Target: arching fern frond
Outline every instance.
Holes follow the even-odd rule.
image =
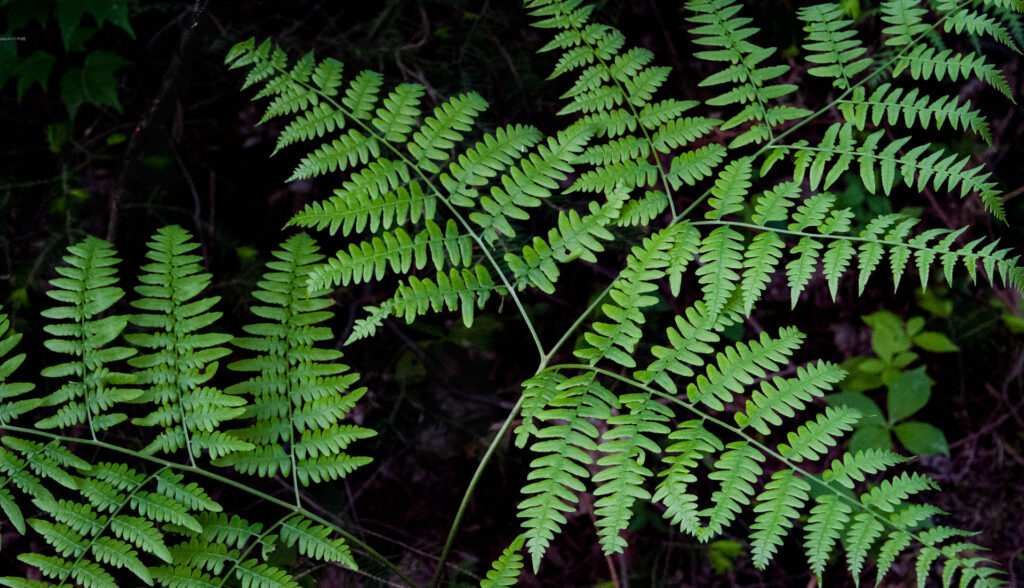
[[[221,312],[211,311],[220,297],[199,298],[209,284],[212,276],[201,271],[200,257],[192,253],[199,247],[188,232],[176,225],[161,228],[153,237],[146,255],[149,262],[141,268],[140,284],[135,290],[139,298],[131,304],[143,313],[131,316],[129,321],[145,331],[125,336],[128,341],[143,350],[143,354],[128,360],[131,366],[141,369],[136,374],[136,384],[143,388],[143,395],[135,401],[155,405],[148,415],[133,419],[133,424],[161,428],[146,451],[171,453],[184,448],[190,462],[205,449],[215,458],[235,451],[253,449],[249,445],[222,432],[223,425],[243,414],[244,399],[228,395],[208,384],[218,370],[217,360],[227,355],[229,350],[221,346],[232,340],[230,335],[203,331],[221,317]]]

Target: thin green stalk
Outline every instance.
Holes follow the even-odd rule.
[[[477,467],[463,496],[456,514],[451,525],[430,585],[435,587],[439,581],[444,565],[453,543],[454,539],[478,482],[496,449],[520,410],[525,398],[521,394],[520,397],[486,451]],[[547,353],[543,355],[534,375],[544,370],[554,355],[604,298],[611,289],[615,282],[612,282],[600,293],[588,307],[563,334]]]
[[[330,529],[383,565],[409,587],[417,588],[416,584],[393,563],[356,536],[328,520],[305,509],[250,487],[245,484],[196,466],[181,464],[97,440],[60,435],[34,429],[8,425],[0,425],[0,430],[26,435],[42,437],[61,442],[84,444],[126,455],[142,461],[147,461],[168,468],[204,477],[243,492],[307,518]]]
[[[427,586],[436,586],[444,569],[445,562],[452,546],[454,539],[476,487],[487,465],[500,442],[507,432],[522,406],[525,399],[525,395],[520,395],[520,397],[490,444],[477,467],[468,485],[449,531],[432,578]]]

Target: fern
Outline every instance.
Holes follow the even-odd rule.
[[[263,562],[277,547],[294,548],[302,559],[357,569],[350,542],[367,547],[335,524],[320,519],[298,504],[292,506],[198,464],[203,450],[227,464],[252,459],[267,443],[251,443],[223,429],[235,418],[258,413],[267,403],[246,406],[246,397],[238,394],[259,386],[243,381],[226,394],[210,384],[230,336],[206,331],[221,317],[211,309],[220,298],[200,296],[212,279],[201,271],[191,236],[177,225],[162,228],[152,237],[132,304],[140,314],[114,314],[121,296],[114,267],[118,260],[110,244],[92,237],[72,246],[49,295],[64,304],[43,312],[52,319],[67,321],[45,327],[56,337],[45,344],[53,350],[73,356],[74,360],[44,369],[44,375],[65,381],[57,391],[41,398],[25,398],[33,386],[8,380],[26,356],[8,356],[21,337],[10,334],[7,316],[0,316],[0,388],[4,400],[0,425],[5,431],[0,448],[0,511],[19,535],[34,534],[36,549],[16,556],[38,581],[14,576],[0,577],[0,586],[75,585],[102,587],[121,585],[218,586],[232,581],[245,586],[298,586],[292,570]],[[297,436],[284,438],[298,466],[279,473],[301,483],[336,478],[368,460],[340,453],[350,442],[374,434],[369,429],[337,423],[364,390],[341,395],[357,378],[336,361],[341,353],[315,348],[315,343],[332,335],[317,323],[328,317],[326,299],[306,296],[305,276],[319,257],[312,239],[301,234],[288,241],[280,255],[293,263],[282,272],[270,272],[257,295],[270,305],[257,312],[277,322],[249,327],[268,338],[238,339],[258,349],[279,333],[285,360],[296,364],[285,380],[296,406],[284,422],[265,412],[250,430],[258,442],[279,433],[281,423],[296,427]],[[228,514],[203,486],[185,475],[251,494],[287,509],[278,522],[265,528]],[[142,451],[133,450],[121,435],[127,417],[110,410],[115,401],[145,403],[134,424],[143,426]],[[158,451],[172,457],[185,448],[186,465],[153,456]],[[135,373],[115,372],[111,366],[125,358]],[[100,461],[97,452],[113,453],[124,461]],[[144,353],[115,345],[121,339],[139,346]],[[84,425],[93,438],[71,436]],[[129,383],[139,385],[140,391],[113,387]],[[35,424],[31,429],[14,424],[22,419]],[[140,332],[122,333],[130,321]],[[55,407],[56,416],[39,417]],[[259,367],[261,358],[246,361]]]
[[[125,338],[137,347],[152,352],[131,359],[129,364],[142,370],[135,375],[137,384],[148,388],[137,401],[156,404],[156,409],[145,417],[133,419],[133,424],[162,427],[147,450],[169,453],[184,448],[191,462],[201,450],[208,450],[213,458],[229,453],[253,448],[249,443],[241,443],[221,431],[224,423],[241,416],[244,400],[223,394],[219,389],[206,385],[217,372],[217,360],[230,353],[222,345],[231,340],[230,336],[217,333],[205,333],[199,330],[220,318],[221,313],[209,311],[219,301],[219,297],[195,299],[209,284],[211,275],[200,272],[199,257],[190,253],[199,247],[185,230],[175,225],[158,230],[146,256],[152,263],[143,266],[142,284],[136,288],[139,299],[132,302],[133,307],[146,312],[131,317],[130,322],[150,332],[129,335]]]
[[[127,416],[123,413],[110,411],[115,405],[134,400],[140,396],[141,390],[123,387],[135,383],[131,375],[109,369],[106,365],[123,361],[137,353],[134,349],[121,346],[109,346],[127,326],[128,318],[122,315],[100,316],[124,296],[124,291],[118,287],[115,265],[119,262],[110,244],[90,236],[79,244],[69,247],[64,266],[59,266],[56,271],[62,276],[51,281],[53,289],[47,292],[48,296],[64,305],[55,306],[43,312],[43,316],[56,321],[44,329],[55,338],[46,341],[46,346],[53,352],[71,356],[72,360],[44,369],[41,375],[52,378],[70,378],[56,391],[42,398],[42,405],[58,407],[56,414],[38,421],[37,426],[44,429],[65,428],[86,423],[93,439],[101,432],[125,420]]]
[[[371,430],[339,422],[365,393],[365,388],[351,388],[359,377],[342,364],[332,363],[343,357],[339,351],[317,347],[317,343],[334,339],[329,328],[317,325],[332,316],[326,309],[331,303],[320,291],[307,289],[306,281],[311,270],[322,258],[314,241],[306,235],[299,234],[286,241],[275,254],[253,297],[267,306],[253,306],[252,313],[266,321],[248,325],[244,329],[250,336],[233,340],[236,345],[257,355],[230,364],[228,369],[256,375],[229,388],[226,393],[251,400],[241,417],[255,420],[252,426],[231,432],[240,440],[255,447],[251,452],[233,454],[220,458],[218,462],[245,473],[268,477],[279,474],[290,477],[298,506],[300,486],[338,479],[369,462],[369,458],[351,456],[343,452],[353,441],[374,435]]]
[[[991,142],[986,114],[940,83],[978,78],[1010,96],[1007,81],[986,56],[961,50],[956,37],[983,36],[1014,48],[1017,3],[887,0],[877,7],[881,27],[860,27],[834,2],[804,7],[796,14],[808,34],[797,49],[807,63],[787,65],[736,0],[691,0],[687,20],[705,70],[703,101],[658,97],[670,74],[646,48],[630,47],[621,31],[593,22],[594,6],[581,0],[527,0],[526,11],[551,38],[540,50],[553,56],[552,80],[561,86],[560,120],[549,134],[516,123],[483,133],[486,102],[476,94],[457,95],[428,108],[423,87],[411,83],[390,87],[378,73],[362,72],[343,82],[340,63],[307,55],[293,62],[270,42],[243,41],[227,56],[229,65],[246,69],[269,118],[288,117],[279,148],[310,140],[292,178],[341,174],[333,197],[310,204],[288,223],[343,237],[341,250],[276,283],[317,301],[324,288],[389,282],[353,326],[348,342],[370,336],[390,317],[413,322],[432,312],[458,312],[467,328],[494,297],[512,300],[536,346],[541,361],[479,468],[483,468],[518,415],[514,443],[534,454],[518,506],[523,531],[496,561],[484,585],[513,584],[524,547],[535,572],[588,491],[592,496],[597,537],[607,555],[628,549],[627,530],[639,503],[652,502],[673,526],[701,541],[711,541],[749,514],[752,562],[763,570],[788,538],[801,533],[809,569],[820,577],[842,547],[847,571],[857,579],[876,556],[880,580],[904,550],[916,549],[919,583],[942,561],[942,583],[998,583],[1000,575],[957,531],[933,523],[937,508],[910,502],[936,485],[923,476],[893,470],[903,459],[887,452],[843,453],[840,446],[861,415],[849,408],[822,407],[821,397],[846,374],[828,361],[792,365],[804,337],[792,327],[727,345],[723,332],[755,314],[772,281],[786,285],[793,308],[820,282],[836,301],[880,273],[897,288],[915,273],[925,287],[936,272],[952,285],[960,272],[975,280],[980,269],[992,283],[1024,288],[1018,255],[994,241],[968,237],[968,228],[936,228],[906,213],[861,216],[839,206],[835,194],[858,180],[870,194],[931,193],[975,196],[995,218],[1005,219],[998,183],[972,157],[929,142],[923,132],[969,131]],[[604,265],[619,259],[621,270],[551,347],[543,344],[548,326],[531,320],[527,296],[561,295],[568,262]],[[296,427],[276,426],[272,443],[239,432],[257,446],[245,471],[287,474]],[[835,94],[798,96],[789,69],[824,79]],[[435,576],[437,580],[480,473],[478,469],[457,514]],[[270,326],[262,323],[249,340],[269,348]],[[572,354],[583,363],[556,364],[579,329]],[[248,418],[269,418],[257,393]],[[259,387],[283,379],[280,371],[259,378]],[[255,371],[265,358],[240,363]],[[711,480],[710,498],[697,481]]]

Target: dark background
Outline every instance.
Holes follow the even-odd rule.
[[[284,183],[303,148],[291,148],[269,158],[280,124],[255,125],[262,113],[239,88],[243,76],[222,66],[228,47],[250,36],[270,37],[295,57],[308,50],[344,61],[349,76],[366,67],[383,73],[389,84],[404,81],[426,84],[428,105],[460,91],[476,90],[491,103],[484,124],[531,123],[546,131],[560,126],[554,114],[565,82],[544,83],[555,57],[534,53],[549,37],[534,28],[516,2],[489,0],[342,2],[299,0],[286,2],[146,2],[130,9],[135,37],[108,25],[90,43],[131,60],[116,76],[122,110],[83,105],[70,127],[69,139],[56,154],[48,148],[46,127],[69,118],[53,79],[47,91],[35,86],[19,102],[10,83],[0,95],[0,300],[26,336],[27,374],[48,362],[36,316],[50,304],[43,293],[65,246],[89,234],[114,239],[128,268],[137,268],[146,239],[160,226],[176,222],[197,235],[230,331],[247,320],[248,293],[289,217],[307,203],[327,196],[336,183],[326,180]],[[390,321],[378,337],[346,348],[347,362],[362,372],[370,392],[356,417],[381,434],[358,447],[377,461],[339,485],[309,491],[323,508],[346,518],[351,529],[421,580],[429,576],[465,487],[483,451],[518,396],[520,382],[532,373],[535,360],[523,326],[507,302],[502,310],[491,304],[470,333],[448,313],[412,326]],[[929,374],[938,384],[921,418],[940,426],[952,445],[951,457],[917,458],[916,467],[934,477],[945,490],[928,498],[950,513],[949,524],[983,531],[976,541],[993,549],[991,557],[1008,569],[1012,585],[1024,574],[1024,498],[1021,381],[1024,346],[1000,317],[999,300],[1017,304],[1013,293],[959,283],[943,292],[956,309],[949,319],[931,318],[927,328],[947,333],[962,349],[954,356],[925,356]],[[760,575],[742,553],[723,571],[712,570],[706,546],[669,528],[645,505],[637,515],[626,556],[604,559],[587,515],[573,518],[546,558],[539,580],[525,574],[525,585],[599,585],[614,577],[621,586],[811,586],[797,537],[791,538],[771,569]],[[980,212],[976,201],[898,193],[888,205],[866,199],[857,206],[922,207],[921,216],[932,226],[973,225],[973,236],[997,236],[1020,249],[1024,177],[1021,108],[978,83],[968,83],[961,94],[989,114],[995,144],[990,148],[965,133],[936,132],[949,148],[979,155],[1008,193],[1009,225],[1001,227]],[[839,304],[832,304],[820,276],[794,315],[789,312],[788,290],[773,282],[761,311],[745,327],[747,336],[795,322],[810,338],[801,361],[817,357],[835,360],[868,353],[870,332],[859,317],[884,308],[906,317],[926,314],[917,306],[910,281],[894,294],[888,281],[876,277],[859,299],[852,279],[841,287]],[[452,566],[479,575],[517,532],[515,512],[529,456],[503,444],[479,486],[450,558]],[[655,51],[659,63],[675,68],[664,92],[688,98],[705,95],[695,84],[711,70],[693,59],[680,3],[658,0],[600,2],[596,20],[619,26],[630,41]],[[600,266],[567,268],[558,297],[527,297],[544,341],[558,337],[590,295],[607,285],[628,249],[622,242]],[[802,78],[798,47],[802,34],[793,15],[799,3],[773,0],[751,3],[748,11],[762,31],[758,43],[780,47],[807,108],[827,101],[833,90],[820,80]],[[343,341],[361,306],[381,301],[383,292],[367,286],[338,291],[334,330]],[[60,67],[72,63],[53,24],[26,29],[25,48],[52,50]],[[1002,48],[982,43],[1020,97],[1024,95],[1020,58]],[[904,557],[889,578],[901,586],[914,570]],[[852,583],[838,562],[828,569],[832,586]],[[859,26],[866,38],[877,39],[877,21]],[[4,568],[16,552],[4,539]],[[473,576],[452,572],[451,581],[471,582]],[[344,585],[374,581],[349,576]],[[321,585],[343,585],[328,575]],[[741,527],[726,538],[747,536]]]

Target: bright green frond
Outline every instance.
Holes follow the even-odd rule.
[[[521,551],[525,541],[525,535],[519,535],[502,553],[493,563],[485,578],[481,581],[480,588],[497,588],[515,585],[523,567]]]
[[[60,277],[53,279],[47,295],[61,304],[43,311],[42,315],[53,321],[43,329],[55,337],[43,342],[53,352],[69,356],[70,361],[43,369],[42,376],[64,379],[62,386],[42,399],[42,405],[56,407],[56,414],[38,421],[35,425],[40,428],[68,428],[81,424],[87,425],[92,436],[125,420],[126,414],[109,411],[116,405],[139,398],[141,390],[122,387],[133,384],[133,376],[117,371],[117,364],[136,354],[134,349],[111,345],[127,326],[128,316],[107,314],[108,310],[123,297],[124,291],[116,285],[118,281],[115,265],[120,261],[109,243],[94,237],[88,237],[80,243],[69,246],[63,265],[55,268]]]
[[[365,392],[365,388],[353,388],[359,377],[340,362],[342,352],[319,346],[334,339],[330,328],[318,325],[333,316],[327,309],[332,303],[318,290],[310,290],[307,285],[311,272],[323,258],[314,240],[304,233],[287,240],[275,254],[253,296],[266,306],[252,306],[252,313],[267,321],[247,325],[244,329],[250,336],[233,340],[236,346],[251,353],[251,357],[229,364],[229,369],[255,375],[227,389],[228,393],[249,399],[242,418],[251,419],[251,426],[232,432],[236,437],[253,445],[253,452],[236,453],[220,458],[218,462],[246,473],[264,476],[289,475],[297,496],[298,486],[342,477],[369,459],[350,457],[343,452],[350,442],[373,434],[371,430],[358,428],[338,429],[339,424]]]
[[[562,388],[535,417],[538,422],[537,431],[531,435],[538,441],[529,448],[540,456],[531,462],[528,483],[522,490],[524,498],[519,507],[527,550],[530,554],[534,571],[538,569],[542,557],[554,536],[567,521],[565,513],[574,512],[579,493],[586,489],[582,480],[591,477],[586,467],[594,463],[590,453],[596,451],[599,432],[589,419],[606,420],[610,415],[610,406],[618,405],[615,397],[592,378],[590,382]]]
[[[819,4],[802,8],[797,13],[799,18],[806,23],[804,29],[809,34],[803,48],[807,51],[806,60],[815,65],[806,72],[811,75],[833,79],[833,85],[840,89],[850,88],[852,78],[872,66],[872,57],[866,56],[867,50],[856,36],[856,31],[852,29],[853,21],[843,18],[846,13],[839,4]]]
[[[232,340],[229,335],[207,332],[207,328],[218,320],[222,313],[211,310],[220,297],[200,297],[211,281],[211,275],[201,271],[202,258],[193,253],[199,246],[185,229],[173,225],[157,230],[145,256],[149,262],[141,267],[140,284],[134,289],[138,298],[131,305],[141,312],[130,317],[130,322],[141,328],[143,332],[127,335],[125,339],[142,350],[141,354],[129,360],[129,364],[141,370],[135,374],[137,384],[144,390],[136,402],[144,402],[154,407],[148,415],[133,419],[134,424],[165,429],[174,433],[163,437],[168,443],[150,446],[150,450],[170,453],[184,448],[190,461],[197,456],[199,448],[193,446],[192,439],[198,432],[210,432],[243,414],[242,399],[226,395],[208,383],[218,369],[217,360],[227,355],[230,350],[221,346]],[[207,447],[214,455],[224,454],[227,448]]]

